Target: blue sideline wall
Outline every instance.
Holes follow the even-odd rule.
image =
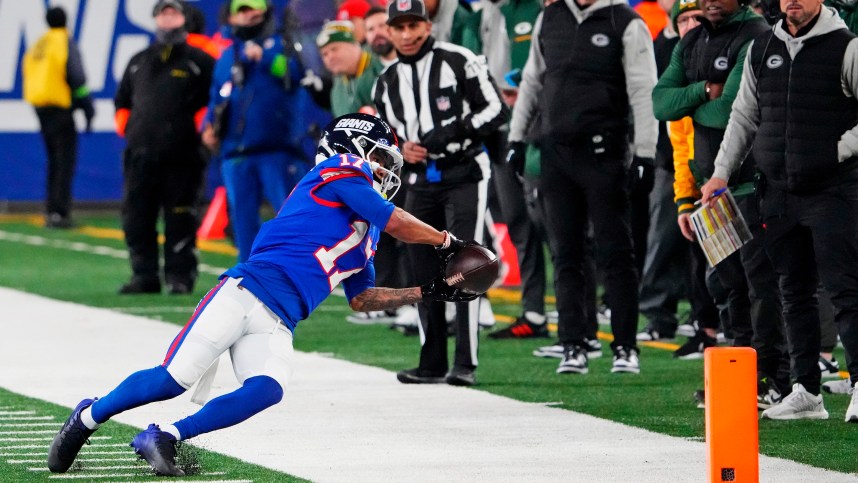
[[[95,100],[97,112],[92,133],[79,135],[78,166],[74,183],[73,194],[76,201],[116,201],[121,199],[122,187],[121,155],[125,142],[114,133],[114,109],[112,100],[126,65],[132,55],[151,43],[154,21],[151,14],[155,0],[0,0],[0,203],[44,200],[46,173],[45,153],[38,126],[38,121],[31,106],[22,100],[21,62],[24,52],[46,31],[45,14],[47,7],[54,5],[63,6],[68,14],[68,25],[82,52],[89,86]],[[217,28],[217,12],[223,0],[190,0],[207,14],[207,31],[212,34]],[[327,12],[310,14],[309,29],[315,29],[313,15],[330,18]],[[278,14],[288,0],[275,0]],[[313,118],[324,120],[325,114],[317,112],[308,114]],[[82,129],[84,120],[78,112],[77,125]],[[214,168],[210,174],[216,184],[217,175]],[[308,0],[314,7],[325,2]],[[302,0],[294,0],[296,5],[306,3]]]

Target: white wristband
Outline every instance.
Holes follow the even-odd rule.
[[[442,233],[444,234],[444,240],[440,247],[442,249],[447,249],[450,247],[451,243],[451,237],[449,233],[445,229]]]

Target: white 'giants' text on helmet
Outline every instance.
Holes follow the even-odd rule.
[[[317,164],[337,154],[353,154],[369,161],[375,175],[374,188],[386,198],[391,200],[401,185],[399,173],[403,165],[403,159],[399,149],[397,137],[389,125],[378,117],[361,113],[354,113],[338,117],[329,123],[324,130],[318,144],[316,159]]]

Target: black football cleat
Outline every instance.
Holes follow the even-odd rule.
[[[130,445],[135,449],[135,453],[150,464],[158,475],[171,476],[184,476],[185,474],[183,470],[176,466],[176,447],[177,441],[174,436],[164,431],[161,431],[158,425],[150,424],[146,430],[135,436]]]
[[[406,384],[440,384],[445,382],[445,376],[443,373],[437,374],[426,371],[416,368],[412,369],[404,370],[397,373],[397,378],[399,382]]]
[[[444,377],[447,384],[455,386],[472,386],[476,384],[475,374],[473,369],[466,368],[462,367],[454,366],[452,370]]]
[[[76,457],[84,444],[86,444],[88,439],[95,431],[88,428],[83,424],[80,418],[81,412],[86,408],[92,405],[95,399],[84,399],[77,406],[63,425],[51,444],[48,455],[47,461],[49,470],[54,473],[65,473],[72,465]]]
[[[120,287],[118,294],[123,295],[149,294],[161,292],[161,287],[160,280],[157,278],[152,279],[139,277],[132,277],[129,282]]]

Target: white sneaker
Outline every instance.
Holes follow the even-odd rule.
[[[492,307],[487,297],[481,297],[479,300],[479,308],[478,323],[481,328],[489,328],[494,327],[496,322]]]
[[[855,388],[858,387],[858,382],[856,385],[850,388],[851,400],[845,414],[845,422],[852,423],[858,423],[858,390]]]
[[[693,337],[697,332],[697,327],[692,323],[685,323],[687,324],[682,324],[677,327],[676,334],[677,336]]]
[[[394,326],[401,327],[417,327],[419,324],[419,314],[415,305],[406,305],[398,309],[396,318],[393,323]]]
[[[613,373],[632,373],[636,374],[640,373],[640,365],[638,353],[638,349],[634,348],[628,348],[621,346],[619,346],[614,349],[613,365],[611,371]]]
[[[550,358],[563,358],[565,350],[563,345],[558,341],[553,344],[545,346],[540,347],[534,350],[532,354],[537,357]]]
[[[588,373],[588,361],[585,348],[578,346],[573,346],[566,349],[564,353],[563,358],[556,371],[559,374],[567,373],[586,374]]]
[[[822,389],[826,392],[833,394],[849,394],[853,388],[850,378],[828,381],[822,384]]]
[[[397,317],[393,314],[390,314],[385,311],[371,311],[369,312],[356,312],[346,316],[346,320],[352,323],[365,325],[372,324],[381,324],[379,323],[389,324],[395,321]]]
[[[828,419],[829,415],[825,409],[823,403],[823,399],[821,395],[813,395],[806,391],[802,384],[795,382],[791,393],[778,404],[762,412],[761,418],[767,418],[777,420],[818,419]]]

